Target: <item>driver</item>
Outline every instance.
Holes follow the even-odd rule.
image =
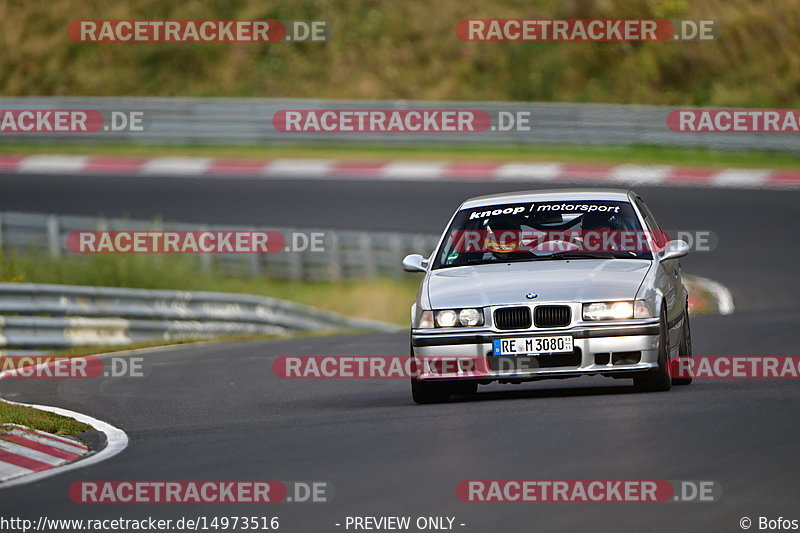
[[[583,231],[610,231],[617,228],[618,224],[617,223],[616,218],[613,214],[599,213],[588,213],[583,215],[581,226]]]
[[[490,220],[487,226],[486,238],[485,242],[487,251],[492,253],[495,258],[502,260],[523,259],[531,256],[521,239],[523,230],[519,222],[512,217],[497,217]]]
[[[583,245],[585,249],[593,251],[619,251],[620,248],[613,235],[608,234],[621,228],[614,214],[598,213],[588,213],[583,215],[581,222],[582,236]]]

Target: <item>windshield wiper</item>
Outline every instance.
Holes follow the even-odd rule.
[[[557,252],[547,256],[545,258],[554,259],[605,259],[616,258],[620,259],[629,258],[639,258],[632,252],[628,251],[624,252],[620,251],[613,251],[597,253],[589,252],[566,251],[564,252]]]
[[[468,266],[480,264],[485,264],[494,263],[494,261],[488,260],[481,258],[475,258],[473,259],[469,259],[462,262],[449,264],[448,266]]]
[[[530,257],[500,258],[491,259],[479,258],[464,260],[466,261],[459,263],[446,265],[451,267],[460,266],[469,266],[483,264],[499,264],[517,262],[523,262],[536,261],[550,259],[550,256],[539,256],[531,255]]]

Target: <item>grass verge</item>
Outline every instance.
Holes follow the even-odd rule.
[[[724,151],[699,148],[681,148],[644,145],[626,146],[521,145],[496,146],[450,145],[377,145],[303,144],[282,146],[262,145],[228,146],[110,144],[15,143],[0,143],[0,154],[52,154],[147,157],[173,156],[182,157],[253,158],[327,158],[351,160],[392,159],[426,160],[468,162],[563,162],[613,164],[662,164],[699,167],[720,168],[733,167],[800,168],[800,155],[786,152],[742,151]]]
[[[0,399],[0,425],[9,423],[21,425],[55,434],[64,435],[72,435],[93,429],[91,426],[77,421],[71,418],[43,411],[29,407],[10,404],[5,402]]]
[[[78,0],[52,0],[44,2],[0,1],[0,33],[5,52],[0,55],[0,92],[5,96],[24,95],[302,97],[311,98],[593,102],[742,107],[752,106],[791,109],[800,106],[798,57],[800,30],[797,2],[738,0],[608,0],[596,1],[442,0],[435,3],[381,0],[367,2],[230,0],[167,2],[152,0],[105,2]],[[111,20],[160,19],[217,20],[325,20],[332,37],[325,43],[277,43],[265,46],[241,43],[111,43],[77,42],[67,38],[68,21],[99,18]],[[714,40],[658,42],[466,42],[454,35],[457,22],[466,18],[525,18],[533,15],[540,19],[710,19],[722,31]]]

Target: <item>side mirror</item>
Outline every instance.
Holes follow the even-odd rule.
[[[402,262],[402,266],[404,271],[409,272],[425,272],[428,265],[428,260],[424,258],[419,254],[410,254],[405,257]]]
[[[668,242],[664,250],[661,255],[661,260],[664,261],[679,258],[687,255],[691,247],[684,241],[680,240],[673,240]]]

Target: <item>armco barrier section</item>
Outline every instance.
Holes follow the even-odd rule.
[[[205,225],[91,217],[6,211],[0,213],[0,251],[40,250],[55,256],[72,253],[66,247],[67,236],[70,232],[104,230],[114,231],[153,230],[157,229],[181,231],[200,230],[222,231],[237,230],[280,231],[288,240],[293,232],[307,234],[323,232],[322,251],[313,251],[310,246],[301,251],[281,252],[265,254],[193,254],[198,262],[198,269],[211,272],[216,262],[225,274],[240,277],[266,276],[278,279],[332,280],[345,279],[366,279],[381,276],[404,276],[401,266],[402,258],[409,253],[431,254],[439,239],[436,235],[390,232],[376,232],[268,227],[261,228],[237,226]]]
[[[395,331],[396,326],[378,321],[355,319],[287,301],[260,296],[207,292],[174,291],[27,283],[0,283],[0,353],[7,355],[28,355],[76,346],[115,346],[158,340],[169,341],[191,339],[204,339],[226,336],[257,335],[344,330]]]
[[[436,142],[449,143],[512,144],[632,145],[637,144],[741,150],[746,149],[800,151],[800,142],[795,134],[738,132],[732,133],[679,133],[670,131],[665,123],[668,113],[676,108],[665,106],[525,102],[461,102],[235,98],[69,97],[0,97],[0,110],[96,110],[106,114],[112,111],[139,111],[144,113],[144,131],[132,132],[99,131],[94,133],[2,133],[0,141],[50,142],[56,140],[78,143],[117,142],[149,144],[251,145],[265,143],[331,142],[366,143],[384,142],[416,144]],[[276,130],[271,119],[279,110],[410,110],[484,110],[494,117],[499,112],[529,111],[532,124],[530,131],[491,131],[464,133],[418,132],[400,133],[318,132],[287,133]]]

